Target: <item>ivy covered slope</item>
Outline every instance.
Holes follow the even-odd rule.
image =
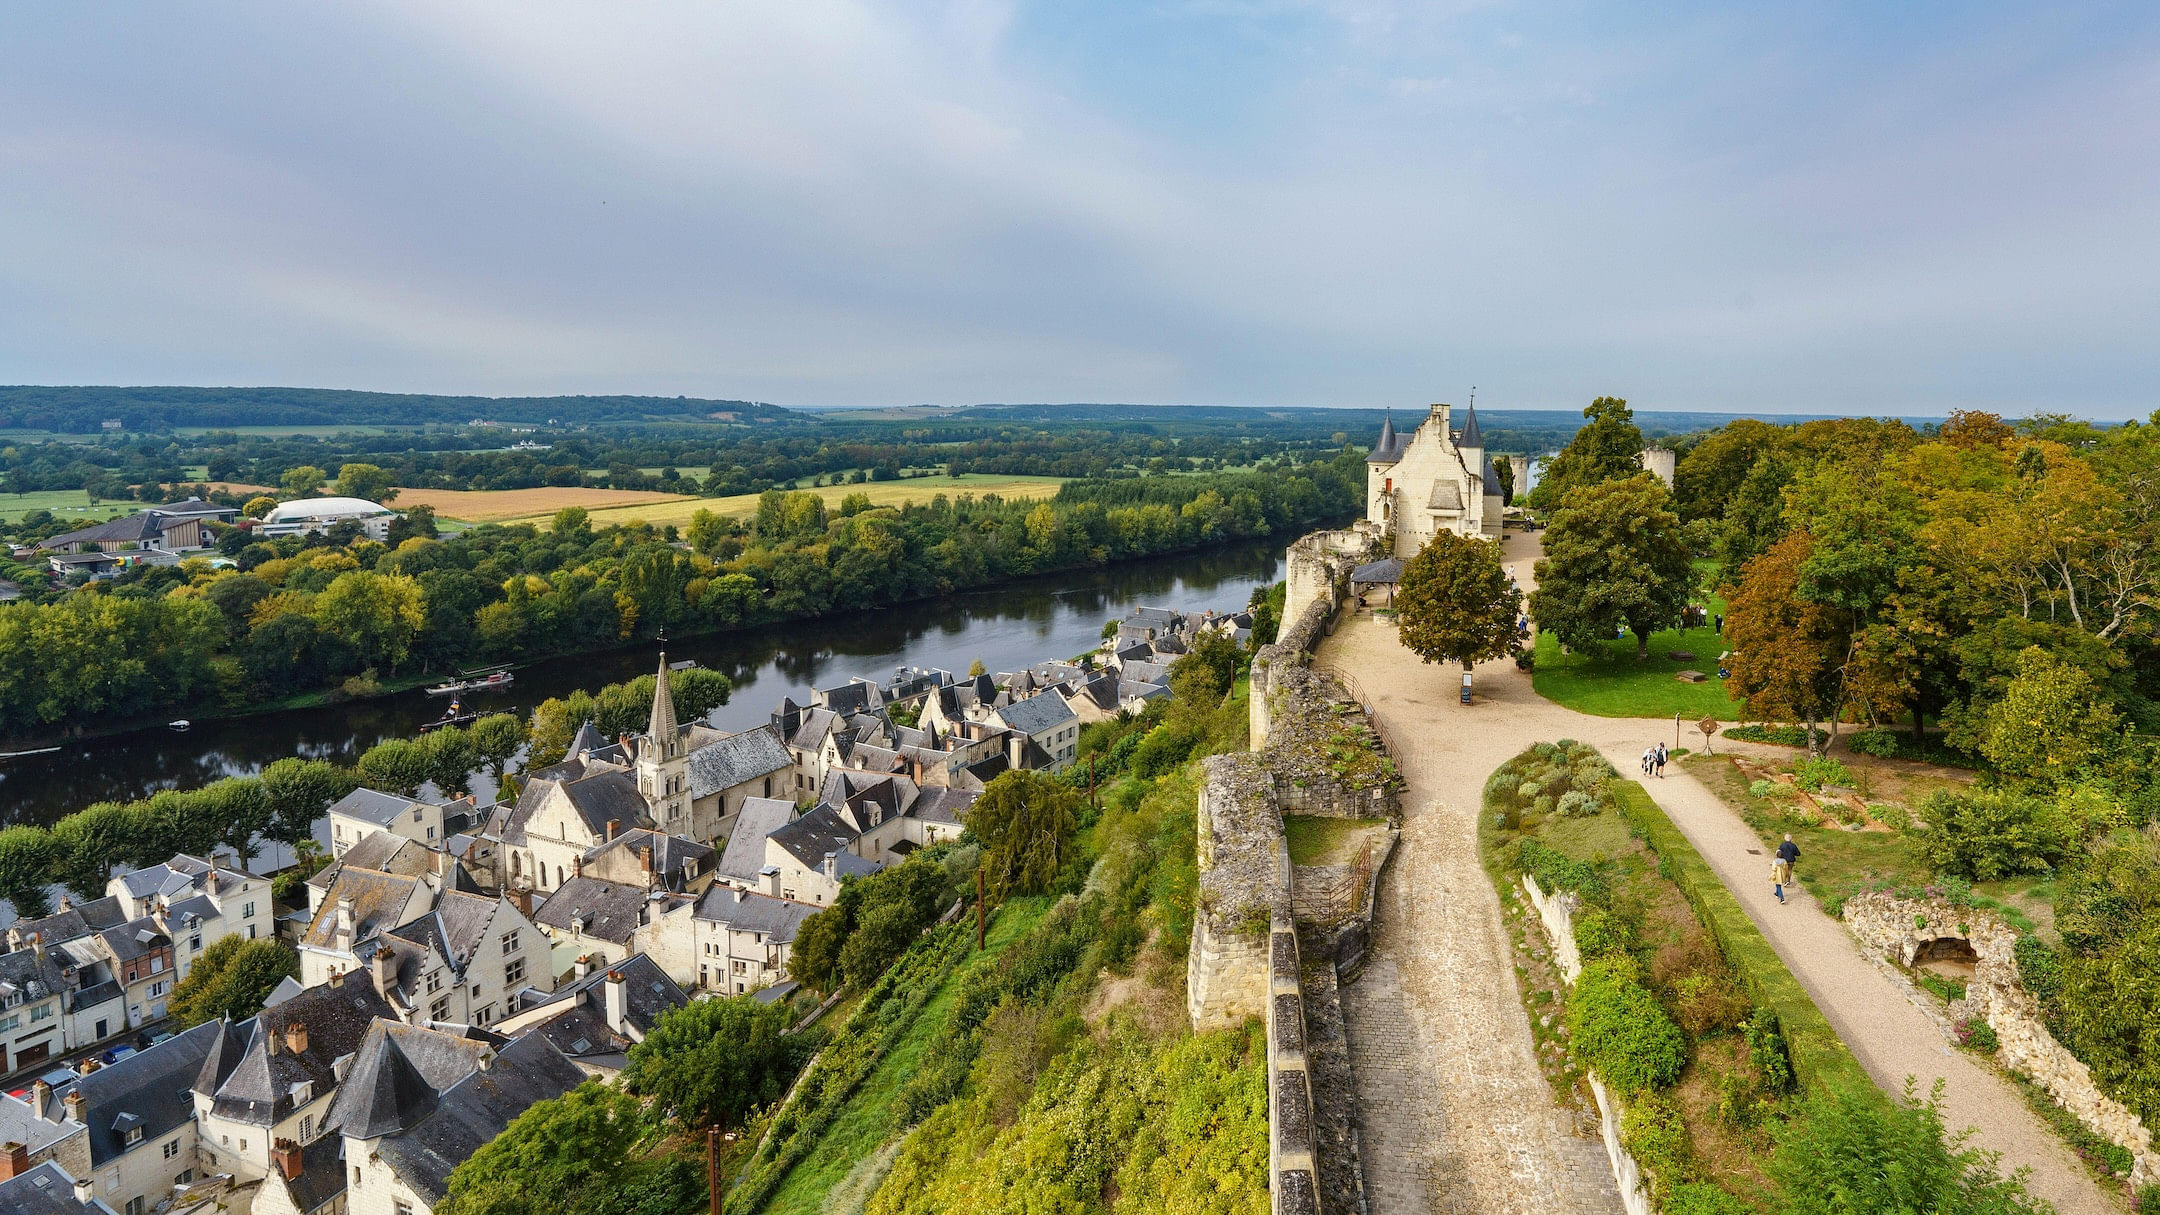
[[[1234,652],[1226,665],[1199,654],[1181,661],[1173,677],[1180,691],[1167,713],[1089,728],[1082,748],[1095,757],[1102,808],[1088,809],[1081,786],[1041,776],[1014,785],[1005,810],[972,826],[992,900],[1006,887],[984,950],[975,951],[972,916],[921,940],[864,997],[790,1101],[772,1116],[771,1133],[729,1197],[728,1211],[781,1213],[1058,1211],[1262,1213],[1268,1209],[1264,1045],[1257,1029],[1193,1035],[1184,1016],[1184,964],[1197,881],[1194,848],[1198,756],[1244,745],[1245,700]],[[1068,829],[1071,846],[1048,870],[1028,857]],[[865,932],[878,913],[867,909],[850,934]]]
[[[1562,1100],[1588,1105],[1579,1087],[1586,1072],[1596,1072],[1622,1105],[1620,1141],[1642,1167],[1653,1209],[1678,1215],[1735,1215],[1758,1211],[1790,1215],[1916,1210],[2021,1214],[2041,1209],[1945,1130],[1934,1099],[1909,1092],[1891,1100],[1874,1088],[1804,991],[1700,856],[1641,787],[1620,777],[1591,747],[1563,741],[1538,744],[1501,767],[1488,781],[1479,840],[1488,871],[1526,936],[1525,998],[1542,1028],[1540,1054]],[[1573,931],[1582,969],[1572,986],[1541,962],[1542,928],[1517,883],[1527,873],[1547,892],[1574,896]],[[1551,1007],[1561,1009],[1566,1041],[1552,1031]]]

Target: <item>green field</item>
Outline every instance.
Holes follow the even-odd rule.
[[[1012,501],[1054,497],[1063,478],[991,474],[965,474],[957,479],[948,476],[820,487],[799,492],[815,493],[834,509],[850,494],[864,494],[874,507],[898,506],[910,502],[926,502],[937,494],[982,496],[993,493]],[[709,510],[721,516],[747,519],[756,514],[759,494],[715,498],[683,498],[645,504],[589,509],[590,523],[596,527],[640,521],[657,526],[686,525],[698,510]],[[553,521],[552,512],[495,520],[507,523],[531,523],[545,528]]]
[[[143,503],[107,500],[91,506],[85,490],[65,490],[35,491],[24,495],[0,494],[0,521],[17,522],[27,513],[40,509],[52,511],[57,518],[67,521],[80,521],[83,526],[144,509]]]
[[[1718,656],[1726,646],[1715,628],[1708,627],[1655,632],[1650,639],[1648,659],[1637,661],[1635,637],[1602,642],[1593,650],[1562,654],[1558,639],[1541,631],[1536,638],[1533,686],[1539,695],[1578,711],[1604,717],[1669,717],[1678,712],[1688,723],[1708,717],[1723,721],[1745,721],[1743,705],[1728,696],[1724,683],[1716,677]],[[1724,600],[1707,592],[1699,598],[1713,616],[1725,610]],[[1685,683],[1675,677],[1682,670],[1698,670],[1711,677],[1706,683]],[[1694,653],[1692,661],[1676,661],[1665,656],[1674,650]]]
[[[922,1008],[915,1021],[850,1098],[814,1149],[789,1172],[765,1210],[767,1215],[819,1215],[829,1191],[862,1161],[904,1128],[895,1125],[894,1104],[902,1085],[914,1074],[933,1038],[942,1030],[971,964],[963,964],[947,976],[936,995]],[[1047,898],[1016,898],[999,908],[988,929],[985,951],[972,964],[994,957],[1027,933],[1050,907]]]
[[[418,428],[414,427],[388,427],[357,425],[287,425],[200,427],[175,427],[173,433],[181,437],[195,437],[216,433],[273,437],[331,437],[342,434],[381,435]]]

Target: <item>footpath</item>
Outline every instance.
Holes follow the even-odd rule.
[[[1391,625],[1357,615],[1319,648],[1315,665],[1344,674],[1368,701],[1408,783],[1400,847],[1384,878],[1367,972],[1343,991],[1373,1214],[1420,1211],[1613,1211],[1619,1205],[1601,1145],[1573,1134],[1537,1067],[1517,991],[1497,898],[1478,865],[1475,830],[1484,781],[1497,766],[1534,741],[1572,738],[1596,746],[1623,774],[1634,775],[1644,747],[1671,734],[1671,721],[1598,718],[1538,698],[1527,677],[1505,659],[1476,669],[1476,704],[1458,704],[1459,668],[1423,664],[1402,647]],[[1764,847],[1744,821],[1691,775],[1669,765],[1667,777],[1642,782],[1728,886],[1879,1086],[1894,1094],[1913,1076],[1922,1095],[1942,1079],[1945,1122],[1952,1131],[1974,1128],[1973,1145],[2001,1154],[2003,1169],[2029,1168],[2028,1188],[2067,1215],[2119,1215],[2122,1209],[2005,1081],[1947,1044],[1910,989],[1887,974],[1805,893],[1780,906],[1770,893]]]

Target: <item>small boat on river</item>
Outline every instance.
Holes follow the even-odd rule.
[[[513,673],[505,669],[486,674],[469,673],[467,677],[426,688],[427,694],[437,696],[501,690],[510,687],[514,681]]]
[[[436,729],[449,726],[464,726],[476,720],[483,715],[477,711],[465,711],[460,701],[454,699],[442,717],[422,724],[418,729],[423,733]]]

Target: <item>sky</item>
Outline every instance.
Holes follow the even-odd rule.
[[[1966,3],[1637,4],[1235,0],[1141,2],[406,3],[0,6],[0,382],[315,386],[481,394],[652,393],[818,405],[1069,401],[1410,407],[1469,395],[1496,408],[1570,408],[1611,393],[1647,410],[1938,413],[1957,407],[2144,417],[2160,400],[2160,6]]]

